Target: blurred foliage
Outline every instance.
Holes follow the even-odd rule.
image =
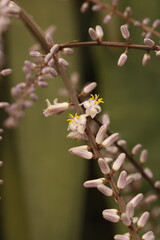
[[[52,100],[57,97],[57,89],[63,86],[61,79],[50,80],[48,89],[38,89],[39,100],[32,109],[27,110],[25,118],[21,122],[18,129],[6,132],[1,147],[1,157],[4,163],[2,175],[5,182],[2,190],[1,211],[1,240],[45,240],[57,239],[62,240],[74,240],[95,239],[92,231],[97,225],[87,231],[84,227],[84,222],[90,226],[94,213],[84,221],[85,211],[90,207],[93,212],[95,207],[86,202],[86,191],[82,185],[89,175],[88,168],[93,167],[84,160],[71,156],[68,152],[68,148],[76,145],[76,142],[66,139],[67,114],[45,118],[42,114],[42,110],[46,107],[45,98]],[[148,66],[144,68],[141,64],[143,52],[129,50],[129,60],[124,68],[116,68],[117,59],[123,50],[118,49],[102,48],[97,47],[83,50],[75,50],[75,55],[70,58],[71,66],[71,71],[79,70],[82,74],[82,82],[95,80],[99,83],[98,91],[105,100],[103,108],[111,117],[111,130],[120,132],[122,137],[128,140],[129,149],[135,144],[140,142],[149,150],[150,156],[148,165],[152,167],[157,178],[159,173],[157,166],[159,160],[158,156],[160,136],[160,117],[159,106],[160,96],[159,92],[160,86],[159,71],[159,59],[152,54],[152,60]],[[87,39],[88,22],[92,28],[97,24],[101,24],[104,13],[94,13],[94,18],[90,11],[80,18],[79,9],[74,0],[70,1],[51,0],[41,1],[35,0],[30,2],[22,0],[18,2],[33,16],[37,23],[44,29],[53,23],[58,27],[54,38],[56,42],[62,43],[71,41],[75,39]],[[23,81],[24,75],[21,70],[24,60],[28,59],[28,50],[35,41],[19,20],[15,20],[9,33],[7,47],[10,66],[14,68],[14,73],[9,82],[10,86],[14,86],[18,82]],[[144,2],[137,1],[131,2],[134,17],[141,20],[149,16],[153,20],[158,18],[160,3],[146,0],[144,12]],[[115,16],[113,22],[106,26],[102,25],[105,30],[105,39],[120,41],[119,27],[124,22]],[[133,27],[131,36],[134,42],[143,43],[143,39],[140,36],[140,30]],[[92,191],[91,197],[87,200],[92,201],[99,193]],[[121,10],[129,2],[124,0],[120,5]],[[108,224],[101,217],[100,224]],[[88,67],[88,72],[84,71],[84,66]],[[96,239],[104,239],[103,234]],[[80,232],[85,229],[84,234]],[[79,22],[84,18],[83,23]]]

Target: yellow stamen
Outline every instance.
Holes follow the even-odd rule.
[[[96,103],[104,103],[103,98],[99,98],[99,94],[95,94],[95,96],[92,94],[89,95],[91,96],[90,100],[95,100]]]
[[[69,117],[67,120],[69,123],[70,124],[76,122],[78,118],[80,118],[80,116],[78,116],[77,112],[75,115],[75,116],[71,114],[69,114],[70,119]],[[74,120],[73,121],[73,119],[74,119]]]

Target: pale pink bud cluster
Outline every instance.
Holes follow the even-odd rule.
[[[102,27],[99,25],[98,25],[94,28],[96,29],[91,28],[90,27],[88,31],[90,36],[92,40],[97,41],[101,41],[104,35],[104,33]]]

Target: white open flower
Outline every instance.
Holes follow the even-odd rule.
[[[43,111],[43,113],[46,117],[50,116],[54,114],[58,114],[70,108],[69,107],[70,104],[67,102],[58,103],[58,99],[57,98],[55,99],[54,100],[52,105],[48,99],[46,100],[47,104],[47,108]]]
[[[86,113],[89,117],[90,115],[92,119],[93,118],[97,115],[95,114],[98,114],[100,111],[101,113],[101,107],[99,105],[100,103],[104,103],[102,98],[99,98],[99,95],[95,94],[95,96],[91,94],[91,98],[90,99],[85,101],[82,103],[81,104],[86,109]]]
[[[69,114],[69,118],[70,117],[67,121],[69,121],[68,130],[70,130],[74,132],[79,132],[77,133],[83,134],[85,133],[86,123],[86,114],[81,114],[83,115],[78,116],[77,112],[74,117],[72,114]]]

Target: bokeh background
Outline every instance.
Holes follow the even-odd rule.
[[[102,219],[101,212],[110,203],[100,194],[95,190],[87,190],[83,188],[83,182],[90,178],[98,177],[96,163],[73,156],[68,153],[69,148],[76,145],[75,141],[67,139],[67,112],[59,116],[44,117],[42,111],[46,107],[45,98],[52,100],[57,97],[57,90],[64,85],[60,78],[49,80],[49,87],[45,89],[37,89],[39,100],[27,112],[19,127],[15,130],[5,131],[3,140],[0,147],[0,159],[5,162],[0,175],[4,180],[4,184],[0,191],[2,198],[0,202],[0,240],[66,240],[105,239],[111,239],[116,227],[114,227]],[[160,95],[160,81],[159,72],[160,60],[152,54],[152,60],[146,68],[141,65],[143,52],[130,50],[128,62],[122,69],[116,66],[119,56],[123,51],[119,49],[103,48],[98,47],[75,50],[75,55],[69,58],[70,65],[69,74],[75,71],[80,72],[81,85],[86,82],[97,81],[98,85],[97,93],[101,94],[105,101],[102,108],[111,116],[111,131],[120,132],[122,138],[127,139],[129,150],[137,143],[142,143],[149,151],[149,160],[148,164],[154,171],[155,178],[159,178],[159,171],[160,113],[159,109]],[[80,14],[79,9],[82,1],[70,0],[66,1],[58,0],[35,0],[31,1],[19,0],[18,2],[32,15],[38,24],[44,29],[53,24],[58,27],[54,37],[55,42],[62,43],[74,40],[85,40],[89,39],[87,31],[89,27],[94,27],[98,24],[103,26],[106,40],[123,41],[118,28],[124,22],[115,16],[112,22],[106,26],[101,22],[106,13],[93,13],[89,10],[85,15]],[[0,86],[0,96],[9,98],[9,87],[24,80],[22,69],[24,60],[29,59],[28,50],[35,41],[19,20],[14,20],[10,31],[6,37],[6,48],[8,59],[8,66],[14,69],[13,76]],[[152,22],[159,17],[160,2],[151,0],[141,1],[125,1],[120,2],[120,9],[124,9],[127,4],[133,8],[133,17],[140,20],[146,17],[150,17]],[[131,26],[131,38],[134,43],[142,43],[141,30]],[[144,181],[144,189],[149,187]],[[156,39],[157,45],[160,40]]]

